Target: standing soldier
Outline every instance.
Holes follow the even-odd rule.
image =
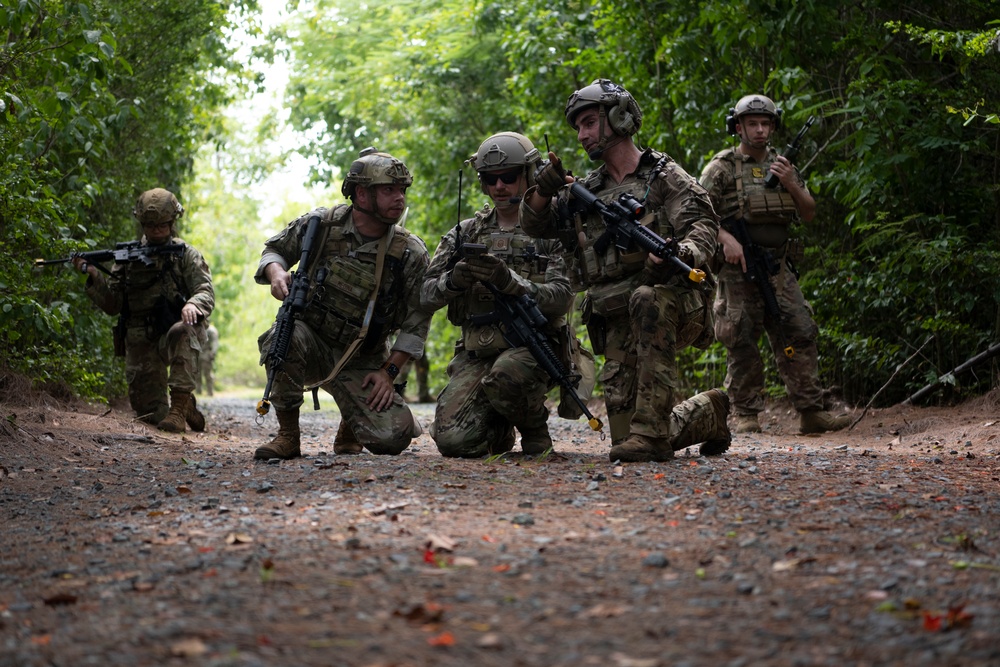
[[[461,222],[441,239],[421,289],[424,307],[435,310],[447,305],[448,320],[462,329],[462,339],[456,343],[455,354],[448,367],[449,383],[439,396],[431,434],[443,456],[476,457],[507,452],[515,446],[514,427],[521,434],[521,452],[534,456],[552,448],[545,397],[552,381],[526,347],[511,348],[505,340],[499,322],[491,319],[496,298],[485,282],[507,296],[531,295],[548,321],[547,332],[555,348],[574,299],[558,241],[532,240],[519,226],[518,207],[527,188],[534,183],[534,172],[540,162],[539,152],[525,136],[506,131],[485,139],[470,161],[478,173],[481,189],[494,203]],[[481,255],[466,252],[477,245],[486,246]]]
[[[726,262],[719,274],[719,286],[715,304],[715,331],[717,339],[727,347],[727,385],[736,414],[734,430],[738,433],[761,432],[758,414],[764,407],[765,382],[764,367],[757,343],[766,329],[779,374],[800,417],[800,432],[811,433],[840,430],[849,424],[848,415],[834,416],[824,409],[824,393],[818,378],[817,326],[804,299],[794,268],[795,255],[801,254],[801,243],[789,237],[791,224],[812,221],[817,206],[797,169],[769,145],[772,132],[778,127],[781,113],[772,100],[760,94],[741,97],[726,119],[729,133],[739,137],[739,146],[718,152],[704,169],[700,181],[709,192],[716,211],[723,218],[718,237]],[[744,224],[751,242],[773,257],[773,274],[769,278],[781,316],[776,319],[765,314],[765,300],[759,287],[745,278],[748,266],[743,247],[735,236],[734,224]],[[769,170],[780,182],[773,190],[764,185]]]
[[[528,191],[521,207],[521,224],[527,233],[545,237],[562,237],[568,247],[575,247],[582,280],[588,288],[583,310],[594,352],[606,356],[602,377],[612,437],[611,461],[665,461],[673,458],[675,451],[703,442],[699,451],[708,456],[727,451],[731,438],[726,422],[729,402],[725,393],[714,389],[682,401],[677,393],[676,349],[690,344],[707,345],[710,340],[710,297],[666,262],[632,244],[625,249],[610,241],[603,216],[571,195],[573,179],[567,176],[557,155],[549,153],[550,160],[537,176],[538,186]],[[577,130],[579,142],[591,159],[604,162],[580,183],[607,204],[628,193],[644,204],[647,214],[643,219],[657,235],[677,242],[678,257],[691,267],[704,267],[714,253],[718,228],[706,191],[669,156],[651,149],[639,150],[632,137],[641,127],[642,111],[626,89],[604,78],[571,94],[565,109],[566,120]]]
[[[209,323],[205,332],[206,338],[204,348],[200,356],[200,372],[197,379],[196,391],[200,393],[203,389],[203,385],[208,396],[213,396],[214,392],[214,365],[219,348],[219,333],[214,324]]]
[[[273,370],[268,355],[274,328],[259,337],[262,363],[274,377],[272,398],[280,428],[275,438],[255,451],[255,459],[300,457],[299,413],[305,384],[322,388],[333,395],[342,415],[333,448],[336,454],[359,454],[364,447],[375,454],[397,455],[409,446],[411,439],[422,434],[422,427],[393,387],[405,361],[422,356],[431,316],[420,309],[420,290],[429,256],[422,240],[399,225],[406,210],[406,191],[413,179],[403,162],[388,154],[366,148],[350,167],[341,191],[352,202],[329,208],[318,208],[294,221],[267,241],[254,279],[260,284],[270,284],[271,294],[281,302],[288,295],[292,280],[289,268],[299,260],[308,219],[321,216],[321,230],[306,268],[311,282],[307,304],[295,326],[287,357],[279,370]],[[390,349],[389,336],[397,334]]]
[[[116,334],[116,353],[123,343],[130,404],[141,420],[170,432],[184,432],[187,424],[195,431],[204,431],[206,419],[197,408],[193,393],[199,371],[199,357],[206,319],[214,309],[214,294],[210,270],[200,252],[186,243],[180,255],[157,254],[149,265],[139,262],[115,264],[107,281],[97,267],[78,257],[73,260],[75,268],[87,274],[86,293],[105,313],[120,316]],[[159,187],[140,194],[132,213],[144,231],[140,244],[152,246],[183,242],[175,236],[175,222],[185,211],[173,193]]]

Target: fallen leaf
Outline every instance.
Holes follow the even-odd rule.
[[[454,540],[445,536],[437,534],[429,534],[427,538],[425,549],[434,552],[442,551],[451,552],[454,550],[456,544]]]
[[[232,532],[228,534],[225,539],[227,544],[231,545],[248,544],[254,542],[253,538],[245,534]]]
[[[428,638],[428,645],[436,647],[446,647],[455,645],[456,641],[452,633],[446,631],[438,635]]]

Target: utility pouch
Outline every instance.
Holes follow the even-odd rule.
[[[582,321],[586,326],[590,340],[591,346],[595,355],[605,355],[607,337],[606,332],[606,319],[602,316],[594,313],[592,299],[588,296],[585,297],[581,307]]]
[[[155,302],[151,311],[146,320],[147,331],[152,333],[156,338],[166,334],[175,323],[181,320],[181,312],[186,300],[177,295],[172,301],[162,294]]]

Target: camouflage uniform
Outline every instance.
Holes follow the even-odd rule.
[[[208,396],[213,396],[215,384],[214,377],[214,365],[219,347],[219,333],[215,326],[210,323],[205,331],[205,339],[202,345],[202,353],[200,356],[200,372],[197,378],[197,382],[196,391],[201,393],[203,385]]]
[[[255,278],[259,284],[269,284],[263,269],[274,261],[287,269],[300,259],[302,237],[309,217],[322,216],[324,240],[310,266],[311,288],[306,309],[295,326],[287,358],[280,372],[275,375],[271,399],[277,411],[297,411],[303,402],[303,386],[323,381],[358,334],[375,280],[375,264],[380,239],[366,240],[354,227],[350,205],[339,205],[333,209],[319,208],[295,220],[266,243]],[[391,407],[379,413],[367,407],[368,390],[361,388],[365,376],[380,369],[390,356],[389,335],[399,332],[391,348],[418,358],[422,355],[431,315],[420,309],[420,288],[428,262],[428,253],[421,239],[400,226],[389,227],[388,248],[372,324],[361,347],[336,378],[321,386],[336,399],[343,423],[350,424],[358,442],[374,454],[398,454],[407,448],[412,438],[420,435],[423,429],[400,396],[394,395]],[[273,328],[258,338],[262,365],[270,347]]]
[[[796,239],[789,239],[789,227],[800,220],[794,202],[781,185],[774,189],[764,189],[764,180],[777,154],[773,147],[769,147],[767,159],[763,164],[731,148],[716,154],[703,171],[700,182],[708,190],[717,212],[723,220],[722,227],[732,233],[731,220],[743,214],[748,220],[747,227],[753,241],[771,252],[780,270],[770,278],[782,316],[780,323],[765,317],[764,301],[758,288],[746,279],[739,264],[725,264],[719,273],[719,287],[714,307],[716,337],[727,349],[727,386],[736,415],[755,415],[765,408],[765,376],[758,341],[763,332],[767,331],[777,368],[796,410],[803,413],[824,410],[824,392],[818,378],[817,327],[790,263],[801,246]],[[778,349],[781,340],[795,349],[794,357],[790,359]],[[739,188],[736,177],[738,168],[741,174]],[[796,170],[800,186],[805,183]]]
[[[705,346],[710,342],[711,316],[709,296],[693,287],[687,277],[678,275],[665,265],[647,268],[647,253],[632,246],[624,253],[612,242],[600,253],[594,243],[605,234],[606,226],[598,212],[590,210],[569,217],[560,211],[574,211],[578,203],[569,197],[569,189],[563,188],[547,210],[537,214],[525,201],[519,210],[524,231],[541,237],[562,239],[567,247],[576,247],[575,277],[589,289],[582,307],[595,354],[604,354],[606,361],[601,376],[614,444],[633,434],[669,441],[676,447],[695,406],[677,395],[676,349],[691,344]],[[648,149],[642,154],[638,169],[617,185],[608,177],[604,164],[580,182],[607,204],[626,192],[645,202],[650,229],[662,237],[681,240],[686,262],[703,269],[714,253],[718,228],[707,194],[699,184],[668,156]],[[576,241],[580,233],[587,239],[581,248]]]
[[[210,270],[201,253],[187,244],[181,257],[165,254],[155,256],[151,267],[139,263],[115,264],[107,281],[102,274],[87,279],[86,293],[105,313],[121,315],[121,322],[125,327],[125,362],[130,404],[139,416],[149,423],[157,424],[165,418],[169,409],[168,390],[189,393],[195,390],[205,325],[204,318],[211,314],[215,303]],[[185,302],[194,305],[203,317],[196,325],[187,325],[180,321],[180,307]],[[156,324],[164,303],[176,305],[169,317],[176,318],[168,327],[168,322]],[[171,238],[170,243],[184,243],[180,238]],[[148,244],[145,235],[141,241],[142,245]]]
[[[462,339],[455,345],[455,355],[447,367],[449,383],[439,396],[431,434],[443,456],[476,457],[508,451],[514,446],[514,426],[521,430],[524,453],[538,454],[528,448],[525,434],[544,427],[548,418],[545,398],[552,381],[525,346],[511,349],[504,340],[498,323],[472,324],[470,317],[492,314],[494,296],[480,282],[465,290],[450,289],[448,275],[456,244],[456,229],[452,230],[442,238],[426,275],[421,294],[424,307],[435,310],[447,305],[449,322],[462,328]],[[559,242],[532,239],[518,228],[510,232],[502,231],[497,224],[495,211],[487,207],[460,224],[463,243],[480,243],[487,246],[489,253],[502,259],[548,319],[553,349],[559,349],[559,333],[574,300]]]

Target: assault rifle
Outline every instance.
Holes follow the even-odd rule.
[[[267,380],[262,399],[258,402],[256,411],[262,417],[268,413],[271,405],[270,395],[275,375],[283,366],[286,360],[294,329],[297,316],[304,311],[310,284],[308,273],[309,263],[312,247],[319,233],[322,218],[318,215],[313,215],[307,220],[301,248],[300,258],[292,278],[292,283],[288,293],[278,311],[272,331],[271,343],[264,361],[268,363]],[[315,409],[319,409],[317,393],[314,389],[313,393]]]
[[[743,253],[747,268],[745,274],[745,278],[757,287],[762,297],[766,316],[778,323],[778,338],[776,342],[787,358],[792,359],[796,351],[791,344],[785,342],[781,324],[782,316],[775,291],[770,282],[770,276],[778,273],[780,266],[768,250],[753,242],[749,234],[745,218],[735,216],[723,222],[731,225],[736,239],[742,246]]]
[[[155,264],[155,257],[162,255],[169,255],[182,256],[187,244],[173,242],[160,245],[141,245],[140,241],[118,242],[114,249],[78,252],[73,253],[67,257],[55,259],[37,259],[33,262],[35,267],[72,262],[76,258],[80,258],[89,264],[93,264],[100,270],[107,274],[112,273],[100,263],[113,260],[115,264],[141,263],[146,266],[151,266]]]
[[[645,214],[645,205],[628,193],[621,194],[618,199],[608,205],[578,182],[574,182],[570,187],[572,194],[589,206],[596,209],[602,217],[607,228],[605,232],[597,241],[594,246],[598,252],[604,252],[613,240],[618,249],[625,250],[633,243],[640,248],[670,263],[677,269],[682,272],[702,290],[710,287],[704,282],[706,275],[703,271],[689,266],[678,257],[676,244],[667,241],[654,232],[638,222]]]
[[[800,144],[806,132],[811,126],[815,120],[814,116],[810,116],[803,127],[799,131],[791,143],[787,145],[783,155],[790,163],[794,164],[794,161],[800,148]],[[765,187],[772,189],[776,187],[780,181],[778,177],[774,173],[769,172],[764,182]]]
[[[493,313],[471,316],[472,323],[478,325],[500,322],[503,338],[512,347],[526,347],[540,366],[547,372],[551,379],[563,388],[574,400],[588,419],[588,423],[595,432],[603,429],[603,423],[590,412],[586,404],[575,391],[580,377],[572,375],[566,370],[543,331],[549,322],[540,310],[534,298],[527,294],[515,297],[499,291],[492,283],[483,281],[484,285],[492,292],[496,308]]]

